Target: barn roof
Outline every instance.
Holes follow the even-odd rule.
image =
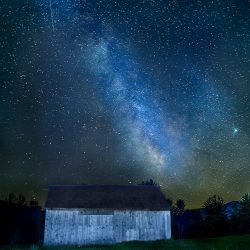
[[[87,208],[94,209],[98,208],[111,209],[123,210],[127,209],[132,210],[169,210],[169,204],[168,202],[162,193],[159,187],[154,186],[138,185],[90,185],[68,186],[57,185],[55,186],[50,186],[48,192],[46,204],[46,208]]]

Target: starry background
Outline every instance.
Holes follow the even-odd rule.
[[[49,184],[136,184],[151,177],[160,185],[166,196],[174,199],[183,197],[189,207],[199,207],[213,193],[220,195],[227,201],[237,199],[250,190],[250,82],[250,2],[246,0],[174,0],[140,0],[136,1],[86,0],[9,0],[0,2],[0,80],[0,195],[3,199],[9,192],[22,193],[29,199],[36,199],[43,205]]]

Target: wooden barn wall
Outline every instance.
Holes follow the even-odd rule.
[[[169,239],[171,235],[170,211],[122,211],[88,210],[51,210],[47,209],[46,214],[44,244],[47,245],[74,245],[97,244],[110,244],[118,242],[136,240],[144,241],[162,239]]]

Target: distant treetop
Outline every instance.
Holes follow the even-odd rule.
[[[151,179],[145,181],[143,181],[137,185],[142,185],[155,186],[159,187],[159,184],[158,184]]]

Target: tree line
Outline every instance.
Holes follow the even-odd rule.
[[[182,199],[177,199],[174,205],[170,200],[171,207],[172,223],[172,233],[175,238],[190,238],[209,237],[213,237],[237,234],[250,234],[250,194],[247,193],[241,197],[240,201],[236,202],[231,206],[228,207],[224,202],[222,197],[215,195],[208,198],[204,203],[201,209],[187,210],[185,208],[185,201]]]
[[[172,232],[173,238],[190,238],[209,237],[213,237],[237,234],[250,234],[250,194],[246,193],[241,197],[240,201],[236,201],[229,208],[227,203],[226,205],[222,197],[215,195],[211,196],[203,203],[202,208],[190,210],[186,209],[185,200],[180,198],[175,201],[175,203],[170,199],[168,199],[170,206],[171,214]],[[141,185],[151,185],[161,187],[151,179],[138,184]]]
[[[171,215],[171,223],[172,237],[176,239],[181,238],[203,238],[239,234],[250,234],[250,194],[248,193],[243,195],[239,201],[232,202],[231,205],[225,204],[222,197],[214,195],[205,200],[201,208],[199,209],[186,209],[185,200],[180,198],[175,201],[168,199],[170,205]],[[0,200],[0,244],[19,243],[35,243],[42,240],[44,227],[44,212],[35,200],[27,201],[24,195],[20,194],[17,195],[10,193],[5,200]],[[161,187],[151,179],[137,185],[151,185]]]
[[[19,194],[17,195],[13,193],[10,193],[6,199],[5,197],[5,201],[9,203],[10,204],[12,204],[18,206],[38,206],[38,202],[35,200],[30,200],[28,203],[24,195],[23,194]]]
[[[35,200],[27,201],[24,195],[22,194],[15,195],[14,193],[10,193],[6,198],[0,201],[0,244],[34,244],[42,240],[44,227],[44,212]]]

